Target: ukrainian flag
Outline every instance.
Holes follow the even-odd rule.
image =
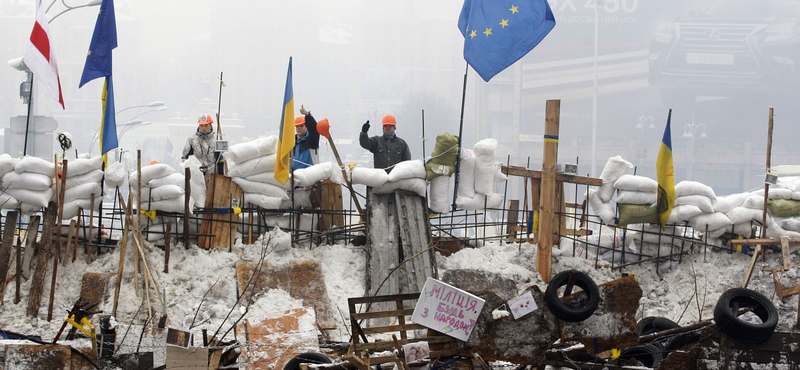
[[[658,193],[657,207],[660,221],[662,227],[666,225],[675,202],[674,174],[672,148],[671,143],[671,130],[670,126],[671,116],[671,110],[670,108],[665,130],[657,159],[657,171]]]
[[[290,56],[285,91],[281,121],[278,148],[274,178],[284,185],[288,181],[290,172],[291,154],[295,144],[294,121],[294,109],[292,79],[292,59]]]

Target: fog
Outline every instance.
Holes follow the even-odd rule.
[[[119,46],[114,52],[114,80],[118,125],[135,119],[151,123],[118,128],[124,160],[133,162],[138,148],[145,163],[154,160],[177,165],[186,137],[194,132],[199,114],[221,112],[222,136],[232,144],[278,133],[288,61],[292,56],[295,108],[302,104],[318,118],[328,117],[338,151],[346,162],[368,163],[371,156],[357,145],[358,132],[366,119],[374,123],[370,135],[379,135],[379,121],[385,113],[397,116],[397,134],[408,142],[416,159],[430,154],[439,132],[460,133],[464,97],[462,141],[466,148],[489,136],[498,140],[498,161],[540,169],[546,100],[561,100],[559,163],[578,163],[579,174],[598,176],[608,157],[619,155],[635,164],[637,173],[655,178],[655,164],[669,109],[673,109],[672,136],[676,180],[697,180],[712,186],[722,195],[763,186],[767,149],[769,106],[775,109],[771,164],[795,164],[798,158],[797,101],[800,79],[800,4],[791,0],[760,2],[756,9],[741,0],[722,0],[714,12],[705,12],[716,1],[704,0],[645,1],[608,0],[595,12],[593,0],[550,0],[557,23],[550,35],[525,57],[487,83],[468,67],[462,56],[463,39],[456,25],[463,1],[350,1],[303,1],[115,0]],[[75,144],[66,157],[91,150],[100,121],[102,79],[77,88],[97,13],[97,7],[76,9],[59,16],[49,27],[58,60],[66,111],[34,85],[34,114],[56,119],[55,133],[70,132]],[[35,3],[30,0],[0,0],[0,61],[22,56],[34,21]],[[18,90],[25,73],[0,66],[0,127],[6,128],[5,153],[20,155],[21,135],[9,131],[11,119],[28,115]],[[51,158],[62,149],[46,132],[29,148],[32,154]],[[333,160],[332,151],[322,139],[321,160]],[[66,8],[58,1],[48,13],[49,19]],[[136,107],[161,100],[167,109]]]

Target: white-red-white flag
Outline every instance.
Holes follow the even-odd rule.
[[[37,12],[36,21],[33,28],[24,58],[24,63],[34,75],[34,79],[41,82],[45,89],[46,95],[51,97],[59,102],[63,109],[65,109],[60,80],[58,73],[57,63],[49,31],[49,27],[44,8],[39,0],[37,3]]]

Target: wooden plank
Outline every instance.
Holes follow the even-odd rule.
[[[741,245],[754,245],[758,244],[763,245],[778,245],[783,243],[781,239],[768,239],[761,238],[757,239],[734,239],[730,240],[730,244]],[[800,240],[794,239],[787,239],[788,245],[800,245]]]
[[[507,239],[515,239],[520,230],[519,219],[519,200],[515,199],[509,201],[509,210],[507,220]]]
[[[44,214],[42,236],[40,241],[36,247],[36,263],[31,284],[29,298],[26,309],[26,315],[33,317],[37,317],[41,302],[41,296],[43,292],[48,265],[51,254],[50,250],[51,248],[56,219],[56,212],[57,208],[54,202],[51,201],[45,210]]]
[[[791,263],[790,250],[789,246],[788,237],[781,237],[782,256],[783,266],[784,270],[788,270],[792,267]]]
[[[215,214],[205,215],[201,224],[201,234],[209,236],[201,236],[198,241],[198,245],[205,249],[230,247],[233,237],[236,231],[236,224],[232,222],[234,213],[230,212],[226,214]],[[218,174],[209,174],[208,187],[206,197],[206,208],[226,208],[237,207],[241,205],[242,189],[228,177]]]
[[[744,281],[742,285],[742,288],[746,288],[752,275],[752,273],[759,255],[760,254],[762,253],[762,247],[759,243],[759,245],[756,245],[749,267],[748,267]]]
[[[37,236],[38,236],[38,230],[40,222],[40,216],[36,215],[31,217],[28,227],[25,233],[24,243],[25,247],[21,271],[22,275],[26,280],[30,278],[31,263],[34,255]]]
[[[400,292],[398,284],[397,274],[389,274],[392,268],[399,263],[399,234],[394,194],[375,194],[369,189],[368,194],[368,206],[367,213],[368,221],[366,226],[367,240],[369,278],[367,282],[368,295],[379,295],[396,294]],[[382,306],[383,309],[389,309],[389,306]],[[388,280],[383,281],[388,275]]]
[[[427,278],[432,276],[431,265],[431,252],[426,250],[430,244],[430,228],[427,223],[429,221],[425,199],[416,194],[404,191],[395,191],[395,205],[397,209],[397,219],[400,236],[400,245],[402,249],[402,264],[397,268],[400,292],[420,292],[423,288]]]
[[[560,173],[556,173],[555,177],[556,181],[582,185],[598,186],[602,186],[602,179],[568,174]],[[501,165],[501,171],[507,175],[516,176],[533,179],[542,179],[542,171],[529,169],[519,166],[509,166]]]
[[[345,226],[344,220],[343,207],[342,186],[327,180],[322,181],[321,200],[321,209],[328,211],[332,211],[332,213],[322,215],[320,225],[320,231],[325,231],[335,226]]]
[[[3,230],[2,243],[0,246],[0,302],[2,304],[4,296],[6,276],[10,267],[10,259],[13,246],[13,241],[18,213],[17,211],[9,211],[6,215],[5,225]]]
[[[537,258],[537,270],[545,283],[549,283],[551,276],[551,254],[554,241],[553,234],[555,211],[556,183],[555,178],[557,162],[560,106],[560,100],[547,100],[546,105],[545,136],[543,147],[543,161],[540,196],[541,205],[539,209],[539,227],[538,234],[539,240]]]

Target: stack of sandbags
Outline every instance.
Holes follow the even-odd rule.
[[[185,174],[177,173],[175,169],[163,163],[156,163],[145,166],[141,168],[141,206],[143,210],[156,210],[166,212],[183,213],[185,210]],[[132,172],[129,176],[134,197],[137,195],[138,172]],[[189,197],[189,214],[193,214],[194,202],[194,197]]]
[[[124,166],[121,162],[115,162],[108,164],[104,172],[105,180],[105,184],[109,189],[118,187],[123,186],[127,178],[127,174]]]
[[[205,207],[207,190],[206,186],[205,175],[200,169],[201,163],[196,156],[191,156],[181,164],[184,170],[184,178],[185,176],[185,169],[190,168],[190,195],[194,200],[194,206],[200,208]]]
[[[488,208],[498,208],[502,206],[503,195],[492,191],[495,183],[507,180],[507,178],[501,171],[501,164],[497,162],[495,152],[497,145],[497,140],[489,138],[480,141],[474,145],[473,150],[475,161],[472,169],[465,169],[468,172],[472,171],[474,178],[472,185],[474,192],[474,197],[466,197],[471,192],[467,188],[462,196],[461,188],[462,184],[460,181],[456,202],[459,209],[474,210]],[[460,169],[462,172],[468,164],[463,161],[464,155],[469,156],[469,153],[462,153],[462,161]],[[469,187],[471,185],[467,184],[465,186]]]
[[[619,156],[609,158],[602,172],[600,177],[603,181],[603,185],[596,189],[589,189],[586,195],[589,204],[594,213],[599,216],[602,222],[606,224],[614,224],[616,216],[615,207],[610,203],[616,189],[615,186],[616,181],[622,177],[627,168],[633,168],[632,164]]]
[[[668,223],[683,223],[688,221],[697,216],[711,214],[715,212],[713,205],[716,199],[713,189],[701,183],[693,181],[682,181],[675,185],[675,199],[674,206],[669,216]]]
[[[458,154],[458,136],[447,133],[442,133],[437,136],[436,144],[429,160],[425,163],[426,173],[426,179],[430,182],[429,201],[431,210],[437,213],[445,213],[449,210],[450,202],[450,177],[455,171],[455,166]]]
[[[617,225],[623,225],[658,222],[658,213],[656,204],[658,195],[658,182],[647,177],[626,174],[619,177],[614,184],[614,188],[617,190],[616,201],[619,211]]]
[[[397,163],[388,175],[388,181],[382,185],[377,187],[373,187],[374,194],[389,194],[399,190],[403,190],[413,192],[422,197],[426,197],[427,184],[426,179],[426,171],[425,166],[422,160],[409,160]]]
[[[284,185],[275,179],[275,167],[277,155],[278,138],[273,135],[234,145],[230,147],[228,151],[224,153],[228,167],[228,176],[243,189],[244,204],[267,209],[279,209],[282,202],[289,199],[287,192],[291,187],[292,182],[291,178]]]
[[[22,214],[27,215],[38,211],[47,206],[55,194],[55,190],[53,184],[55,165],[51,162],[37,157],[29,156],[25,156],[15,163],[14,171],[6,173],[0,181],[0,187],[11,197],[19,201],[19,207]]]
[[[94,211],[98,210],[103,200],[102,188],[101,184],[104,173],[102,169],[103,161],[102,156],[97,156],[93,158],[81,158],[68,161],[63,206],[63,219],[67,220],[78,216],[81,209],[86,210],[90,210],[94,199]]]
[[[348,168],[347,174],[351,184],[355,185],[360,184],[375,188],[380,187],[387,183],[389,179],[389,174],[383,169],[370,168],[358,166]]]
[[[18,160],[17,158],[13,158],[8,154],[2,154],[0,157],[0,209],[15,209],[19,208],[19,201],[8,193],[5,185],[3,185],[2,179],[6,174],[14,172],[15,167]]]

